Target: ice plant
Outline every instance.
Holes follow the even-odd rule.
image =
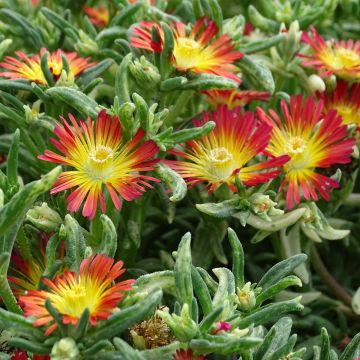
[[[355,138],[348,138],[347,126],[342,124],[341,116],[337,116],[336,111],[330,110],[323,118],[322,114],[323,108],[323,101],[316,103],[312,97],[308,97],[304,105],[300,94],[296,97],[292,96],[290,102],[290,109],[285,101],[281,101],[281,106],[284,122],[280,118],[273,110],[269,110],[269,116],[260,108],[257,109],[258,115],[263,122],[272,126],[271,142],[267,148],[267,153],[273,156],[289,155],[292,159],[284,165],[285,176],[281,185],[280,190],[287,186],[286,205],[288,209],[301,202],[301,192],[306,200],[318,200],[318,192],[325,200],[330,201],[330,189],[339,187],[339,183],[335,180],[318,172],[319,168],[328,168],[333,165],[349,163],[355,142]]]
[[[309,66],[313,67],[319,71],[321,76],[328,76],[334,74],[346,80],[351,80],[360,81],[360,41],[354,41],[350,39],[346,41],[344,40],[337,41],[333,40],[327,43],[319,34],[314,27],[310,28],[312,36],[304,32],[302,37],[303,41],[311,46],[313,53],[309,55],[300,54],[298,55],[307,59],[303,63],[304,66]]]
[[[42,232],[40,234],[39,241],[37,245],[38,251],[36,254],[32,254],[31,260],[25,260],[18,252],[14,252],[11,257],[10,271],[10,275],[8,275],[8,280],[14,294],[17,298],[30,290],[37,290],[46,267],[45,251],[48,240],[48,235]],[[63,257],[63,251],[61,251],[61,257]]]
[[[210,104],[214,107],[220,104],[225,104],[230,110],[238,106],[244,106],[255,100],[266,101],[270,96],[268,92],[261,92],[254,90],[247,90],[234,89],[230,90],[208,90],[203,92],[207,97]]]
[[[8,56],[0,63],[0,67],[4,68],[6,71],[0,72],[0,76],[12,79],[25,79],[45,86],[47,83],[46,79],[41,67],[41,57],[45,54],[46,49],[42,48],[39,54],[29,57],[20,51],[15,52],[18,58]],[[48,59],[48,67],[53,76],[54,80],[56,81],[60,78],[63,68],[63,62],[61,54],[65,56],[69,65],[69,72],[75,77],[82,73],[85,70],[95,65],[95,62],[90,62],[90,58],[79,58],[76,52],[65,52],[59,49],[58,50],[49,54]]]
[[[154,169],[154,164],[158,161],[150,159],[157,153],[158,148],[153,141],[149,140],[141,144],[145,134],[140,128],[132,140],[126,143],[122,143],[122,127],[117,117],[112,117],[106,114],[106,110],[101,110],[95,123],[89,117],[86,122],[80,120],[80,127],[73,116],[69,114],[71,125],[62,117],[63,125],[57,124],[55,133],[61,141],[51,138],[53,144],[63,155],[47,150],[39,158],[43,160],[66,165],[74,169],[62,173],[50,192],[54,194],[72,188],[77,187],[67,198],[69,211],[78,211],[85,199],[82,215],[93,219],[99,203],[102,213],[106,211],[105,201],[103,191],[106,187],[116,208],[121,209],[120,195],[122,199],[130,201],[138,197],[148,188],[152,187],[147,180],[158,181],[157,179],[141,173]]]
[[[213,20],[207,20],[203,17],[196,22],[189,34],[186,32],[185,25],[181,22],[175,22],[172,26],[174,37],[174,47],[172,57],[172,61],[178,71],[190,71],[196,73],[210,73],[228,78],[240,84],[240,79],[235,74],[237,68],[233,63],[242,57],[244,53],[234,50],[234,45],[231,38],[225,34],[220,36],[216,39],[219,30]],[[150,51],[161,52],[163,44],[163,32],[160,26],[156,23],[142,21],[139,25],[133,28],[133,35],[130,39],[132,46]],[[159,43],[153,41],[151,32],[153,26],[157,29],[160,39]]]
[[[323,99],[324,103],[324,111],[326,112],[332,109],[336,110],[337,114],[341,116],[343,124],[356,124],[359,130],[360,128],[360,84],[356,83],[351,86],[345,82],[341,80],[337,82],[337,86],[335,90],[330,94],[324,93],[318,94],[318,99]]]
[[[202,356],[194,356],[192,349],[184,350],[185,349],[181,349],[177,350],[175,355],[173,356],[173,360],[206,360],[206,358]]]
[[[102,27],[106,26],[109,22],[110,16],[109,11],[107,7],[103,5],[101,5],[97,8],[86,6],[84,8],[84,12],[88,15],[90,20],[93,24],[97,26]]]
[[[45,331],[46,336],[52,333],[58,326],[45,307],[46,300],[49,299],[57,311],[62,315],[64,324],[69,324],[76,325],[84,311],[88,309],[90,313],[90,321],[91,325],[95,326],[98,320],[105,320],[110,316],[117,305],[123,299],[125,291],[131,290],[132,286],[133,280],[125,280],[112,285],[112,282],[119,278],[125,271],[122,260],[115,263],[113,259],[103,254],[98,254],[86,259],[81,262],[79,274],[72,272],[66,272],[61,275],[56,276],[54,280],[44,278],[43,282],[48,288],[48,290],[30,290],[26,295],[19,297],[19,304],[24,310],[25,317],[31,316],[36,318],[34,326],[38,327],[46,324],[52,323]]]
[[[167,163],[181,175],[191,186],[205,181],[209,186],[210,193],[220,184],[227,183],[233,191],[237,191],[234,183],[235,177],[238,173],[241,181],[248,186],[252,186],[269,181],[277,176],[281,171],[277,168],[290,159],[286,155],[260,162],[256,162],[249,165],[245,164],[255,160],[256,155],[262,153],[268,145],[272,128],[265,124],[258,125],[253,113],[247,112],[242,116],[240,107],[229,110],[225,105],[220,105],[216,111],[209,114],[204,113],[202,120],[194,120],[194,126],[201,126],[210,120],[216,123],[215,130],[199,140],[188,142],[186,151],[171,150],[173,153],[187,160],[185,161],[168,161]]]

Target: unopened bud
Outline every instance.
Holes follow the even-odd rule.
[[[140,61],[136,59],[129,64],[129,68],[130,72],[139,86],[147,89],[151,89],[155,88],[160,81],[161,76],[157,68],[143,56],[141,56]]]
[[[250,209],[257,215],[265,220],[271,220],[269,216],[272,216],[281,215],[285,212],[283,210],[275,208],[276,205],[277,207],[277,203],[271,200],[269,195],[265,195],[260,193],[255,193],[249,197],[251,198],[247,199],[249,200],[250,204]]]
[[[328,92],[332,92],[336,89],[337,85],[337,80],[335,75],[331,75],[331,76],[326,77],[325,76],[324,81],[326,85],[326,88]]]
[[[92,55],[98,52],[99,50],[97,43],[83,31],[79,29],[79,36],[80,40],[78,40],[75,46],[75,50],[84,56]]]
[[[238,307],[243,311],[249,311],[255,307],[256,303],[256,299],[254,291],[251,288],[251,284],[252,283],[248,282],[242,287],[242,289],[237,288],[237,297]]]
[[[54,360],[77,360],[79,357],[79,351],[77,347],[76,342],[71,338],[64,338],[59,341],[55,343],[52,349],[51,354],[51,359]]]
[[[180,316],[175,314],[170,315],[169,313],[158,309],[157,313],[171,329],[173,334],[182,342],[187,342],[194,338],[198,331],[197,325],[195,321],[191,319],[188,304],[184,304],[182,308]]]
[[[35,206],[29,210],[26,215],[26,220],[30,222],[38,228],[47,232],[54,231],[62,224],[62,220],[59,214],[48,206],[45,202],[40,206]]]
[[[223,33],[228,34],[228,35],[234,42],[239,41],[242,37],[244,32],[245,20],[243,16],[242,15],[238,15],[224,21],[223,28]]]
[[[56,83],[57,86],[73,87],[77,88],[77,86],[75,82],[75,77],[74,75],[70,70],[68,74],[65,70],[62,70],[61,74],[57,82]]]
[[[40,112],[41,100],[34,102],[32,107],[25,105],[23,106],[25,114],[25,121],[29,124],[39,119],[40,114],[41,116]]]
[[[320,92],[324,92],[326,88],[326,86],[322,78],[315,74],[313,74],[309,76],[308,80],[308,84],[310,89],[313,93]]]

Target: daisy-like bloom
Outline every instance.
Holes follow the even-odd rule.
[[[247,90],[233,89],[231,90],[208,90],[203,92],[207,97],[210,104],[214,107],[221,104],[225,104],[230,110],[238,106],[244,106],[255,100],[266,101],[269,97],[269,93],[265,92],[261,92],[254,90]]]
[[[292,159],[284,165],[285,177],[281,185],[280,190],[287,186],[286,205],[289,210],[300,202],[301,192],[306,200],[318,200],[317,191],[325,200],[330,201],[330,189],[339,187],[339,183],[333,179],[319,173],[316,169],[327,168],[335,164],[342,164],[349,163],[355,142],[355,138],[348,138],[347,126],[342,124],[341,116],[337,116],[336,111],[330,109],[323,118],[323,102],[319,101],[316,105],[314,98],[308,97],[304,105],[300,94],[296,97],[292,96],[290,102],[290,109],[285,101],[281,101],[281,106],[284,122],[280,118],[273,110],[269,110],[269,116],[261,108],[257,109],[258,116],[263,122],[273,127],[271,140],[266,152],[273,156],[288,154]]]
[[[95,123],[88,118],[86,122],[80,120],[80,127],[73,116],[69,113],[69,118],[72,126],[62,117],[63,125],[57,124],[55,133],[61,141],[52,138],[51,142],[63,155],[47,150],[39,158],[46,161],[62,164],[74,168],[74,170],[63,172],[53,186],[51,195],[72,188],[77,187],[67,198],[69,211],[78,211],[85,199],[82,215],[94,219],[99,202],[102,212],[107,212],[103,192],[103,186],[107,189],[116,208],[121,209],[121,202],[119,195],[125,200],[130,201],[140,196],[147,188],[152,188],[147,180],[160,181],[152,177],[140,173],[147,171],[154,170],[154,165],[158,160],[149,160],[157,153],[158,148],[153,141],[149,140],[140,145],[145,134],[140,128],[132,140],[126,143],[122,143],[122,129],[119,119],[106,114],[106,110],[101,110]]]
[[[46,245],[49,239],[49,235],[41,231],[36,253],[32,252],[31,262],[24,259],[16,252],[11,255],[10,274],[8,276],[8,280],[15,297],[18,298],[30,290],[37,290],[46,267],[46,256],[45,258]],[[62,242],[61,245],[59,255],[60,260],[64,257],[64,245]]]
[[[298,55],[308,59],[302,63],[305,66],[310,66],[320,71],[320,75],[327,76],[334,74],[346,80],[351,80],[360,81],[360,41],[347,40],[333,41],[327,43],[318,33],[314,27],[310,27],[312,36],[304,32],[301,39],[306,43],[310,45],[313,50],[313,54],[309,56],[301,54]]]
[[[246,164],[252,160],[259,154],[263,152],[268,145],[271,133],[271,127],[266,124],[258,124],[253,113],[247,112],[242,116],[240,107],[230,110],[225,106],[219,106],[217,111],[203,114],[202,121],[194,120],[194,126],[201,126],[211,119],[216,123],[215,129],[210,133],[199,140],[188,142],[186,151],[171,150],[171,152],[187,160],[185,161],[165,161],[187,181],[190,186],[203,182],[208,183],[210,194],[219,185],[226,182],[232,191],[237,192],[234,183],[235,177],[238,173],[240,179],[246,186],[252,186],[269,181],[277,176],[280,172],[279,167],[290,159],[287,155],[267,160],[263,162],[257,162],[247,166]]]
[[[18,58],[7,56],[0,64],[0,66],[8,71],[0,72],[0,76],[12,79],[25,79],[43,85],[47,85],[47,82],[41,68],[41,58],[47,50],[43,47],[40,51],[40,55],[37,54],[31,57],[29,57],[20,51],[15,52]],[[60,78],[63,68],[62,54],[66,57],[69,65],[70,73],[75,77],[82,73],[85,70],[95,65],[95,62],[90,62],[90,58],[82,58],[78,57],[76,52],[63,52],[60,48],[58,50],[49,54],[48,59],[48,67],[53,76],[54,80],[56,81]]]
[[[207,20],[203,17],[197,21],[189,34],[187,34],[184,23],[178,22],[172,23],[172,28],[174,35],[174,48],[172,56],[172,61],[178,71],[190,71],[196,73],[210,73],[228,78],[240,84],[240,80],[235,74],[237,67],[232,63],[240,58],[244,55],[239,51],[235,51],[233,42],[226,34],[222,35],[216,39],[215,38],[218,33],[218,29],[214,21]],[[151,51],[162,52],[164,34],[159,24],[152,22],[141,21],[139,25],[133,28],[133,35],[130,39],[132,46]],[[152,29],[153,25],[158,31],[160,42],[158,43],[152,40]]]
[[[90,20],[95,26],[104,27],[109,23],[110,16],[109,11],[107,7],[103,5],[101,5],[97,8],[95,8],[87,6],[84,7],[84,12],[88,15]]]
[[[337,114],[341,116],[343,124],[356,124],[358,127],[358,131],[360,128],[360,84],[356,83],[350,86],[345,82],[341,80],[337,82],[337,86],[335,90],[330,94],[325,93],[319,93],[318,96],[319,99],[323,99],[324,103],[324,111],[326,112],[332,109],[336,110]]]
[[[173,357],[173,360],[206,360],[206,358],[202,356],[194,356],[192,349],[186,350],[182,349],[178,349]]]
[[[44,278],[43,282],[48,288],[48,290],[35,290],[29,291],[26,295],[19,297],[19,304],[23,308],[25,317],[31,316],[36,318],[33,325],[36,327],[52,323],[45,331],[46,337],[50,334],[57,328],[57,324],[47,310],[45,306],[46,299],[49,299],[54,307],[62,317],[64,324],[69,324],[76,325],[84,311],[88,309],[90,313],[90,324],[95,326],[98,320],[105,320],[110,316],[117,305],[124,298],[124,292],[132,289],[133,279],[118,282],[114,285],[111,284],[125,272],[122,260],[115,263],[113,259],[103,254],[97,254],[82,261],[78,275],[73,272],[66,272],[61,275],[56,276],[54,280]]]

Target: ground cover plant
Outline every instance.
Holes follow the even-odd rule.
[[[360,111],[360,4],[358,0],[234,0],[0,0],[0,359],[137,360],[358,360],[360,356],[360,189],[358,180]]]

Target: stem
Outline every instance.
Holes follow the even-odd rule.
[[[337,298],[347,305],[351,307],[352,300],[352,296],[340,285],[334,277],[330,274],[322,260],[314,244],[311,247],[311,262],[313,267],[316,272],[322,279],[326,285],[330,288]]]
[[[170,109],[169,115],[166,120],[166,125],[167,127],[172,126],[177,118],[181,113],[184,109],[187,103],[191,98],[193,94],[193,93],[192,89],[187,91],[183,91],[178,98],[173,108]]]

